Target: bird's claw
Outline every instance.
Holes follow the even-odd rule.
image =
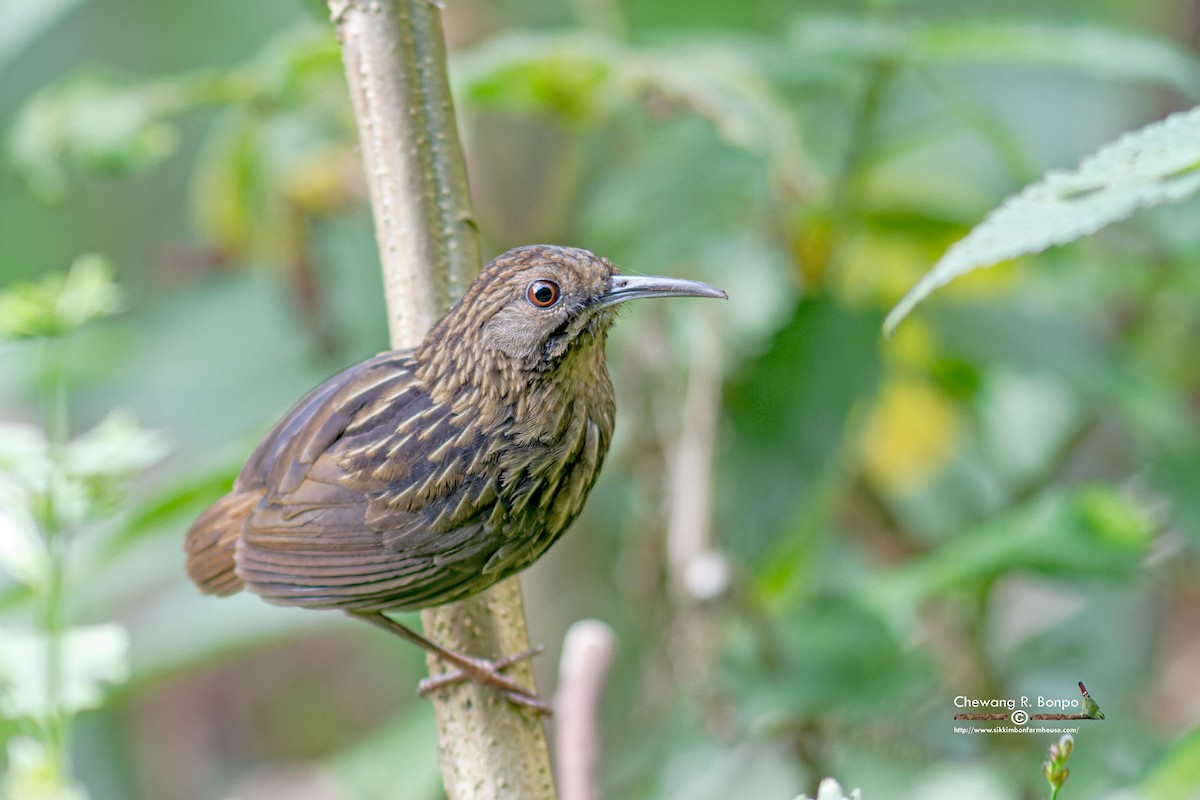
[[[540,654],[545,650],[541,644],[518,653],[493,660],[470,658],[459,664],[457,669],[421,680],[418,686],[418,693],[423,696],[442,688],[468,680],[497,689],[511,702],[548,715],[552,713],[551,707],[539,698],[536,693],[504,675],[502,671],[513,664]]]

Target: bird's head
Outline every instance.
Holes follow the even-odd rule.
[[[725,292],[700,282],[673,278],[622,275],[610,262],[585,250],[545,245],[532,245],[509,250],[487,265],[462,297],[427,336],[421,350],[428,358],[450,357],[460,369],[477,367],[477,359],[500,358],[524,371],[542,371],[555,368],[569,355],[589,350],[601,352],[605,336],[614,318],[616,305],[637,298],[686,296],[726,298]]]

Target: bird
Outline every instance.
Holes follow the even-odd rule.
[[[1105,716],[1097,704],[1092,698],[1081,681],[1077,683],[1084,699],[1084,713],[1088,718],[1093,719],[1104,720]]]
[[[547,711],[534,692],[501,673],[506,666],[539,650],[489,660],[447,649],[384,614],[432,607],[469,597],[533,564],[564,532],[580,512],[599,473],[613,435],[617,407],[605,357],[605,341],[620,305],[633,299],[684,296],[727,299],[726,292],[699,281],[623,274],[607,260],[583,249],[532,244],[507,251],[490,262],[415,348],[387,351],[337,373],[309,392],[274,426],[249,457],[228,493],[204,511],[185,534],[186,573],[203,593],[223,596],[246,590],[272,604],[341,611],[395,633],[454,665],[454,672],[421,682],[421,694],[466,678],[495,688],[513,702]]]

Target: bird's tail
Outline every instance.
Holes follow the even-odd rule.
[[[261,498],[261,492],[232,492],[208,508],[187,532],[185,543],[187,555],[186,571],[189,577],[205,594],[229,595],[243,589],[243,581],[236,573],[234,556],[236,544],[251,511]]]

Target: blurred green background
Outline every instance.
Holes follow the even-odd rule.
[[[572,620],[596,616],[614,627],[620,645],[603,704],[600,785],[605,798],[792,798],[831,774],[869,798],[1033,798],[1047,795],[1040,765],[1055,734],[956,736],[954,697],[1075,697],[1083,679],[1108,720],[1082,723],[1062,797],[1200,797],[1200,359],[1200,230],[1197,201],[1144,213],[1089,240],[957,280],[884,340],[881,317],[949,245],[1022,185],[1200,97],[1200,4],[1192,0],[1029,0],[825,2],[683,0],[447,1],[451,64],[485,254],[536,241],[591,248],[629,271],[700,278],[728,289],[730,303],[645,304],[626,312],[608,347],[619,398],[617,442],[583,516],[560,544],[523,577],[542,693],[553,694],[559,643]],[[103,517],[74,531],[63,597],[72,624],[119,623],[129,633],[128,674],[73,726],[74,774],[94,800],[440,798],[432,709],[413,692],[424,670],[422,653],[341,616],[270,607],[250,596],[202,598],[183,575],[182,533],[203,507],[225,491],[253,445],[290,403],[322,378],[387,346],[381,283],[337,46],[319,2],[0,0],[0,289],[67,268],[80,253],[100,253],[113,263],[123,309],[72,334],[66,353],[73,429],[87,431],[116,407],[162,435],[170,455],[141,471]],[[0,343],[0,417],[8,426],[40,425],[42,349],[36,340]],[[16,576],[0,572],[0,631],[32,627],[40,596]],[[13,712],[0,735],[15,739],[26,726]]]

